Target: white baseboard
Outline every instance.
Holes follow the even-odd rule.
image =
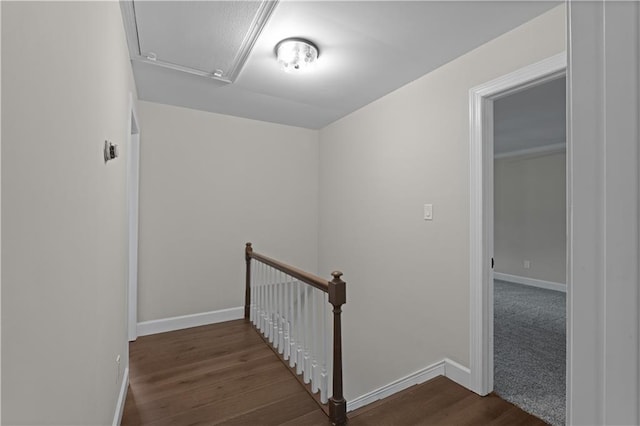
[[[408,375],[400,379],[372,391],[347,402],[347,412],[353,411],[376,401],[390,396],[414,385],[422,383],[441,375],[445,375],[445,361],[443,360]]]
[[[566,286],[565,284],[547,281],[531,278],[507,274],[502,273],[494,272],[494,278],[500,280],[541,288],[564,292],[566,293]]]
[[[178,330],[228,321],[240,319],[244,318],[244,306],[233,308],[169,318],[142,322],[137,324],[137,335],[142,336]]]
[[[469,386],[470,380],[470,369],[452,360],[446,358],[442,360],[377,389],[371,392],[367,393],[347,402],[347,412],[353,411],[376,401],[387,397],[413,386],[427,381],[439,376],[445,376],[453,381],[470,390]]]
[[[462,386],[470,390],[470,369],[452,360],[445,358],[444,361],[444,375],[448,378]]]
[[[410,387],[427,381],[439,376],[444,376],[444,360],[443,360],[412,373],[402,378],[390,383],[370,392],[353,399],[347,402],[347,412],[352,411],[370,404],[380,399],[386,398]]]
[[[123,414],[127,393],[129,381],[129,367],[125,368],[121,382],[121,386],[117,402],[113,420],[112,425],[115,426],[120,426]]]

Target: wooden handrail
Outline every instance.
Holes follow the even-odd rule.
[[[317,276],[297,268],[260,254],[253,251],[252,247],[252,243],[247,243],[245,251],[246,254],[245,259],[250,259],[252,258],[275,268],[316,288],[326,293],[329,293],[329,282]]]
[[[341,306],[346,303],[346,284],[341,278],[343,274],[339,271],[332,272],[333,279],[329,281],[323,280],[322,278],[253,251],[252,243],[248,242],[245,248],[246,274],[245,305],[245,319],[250,319],[251,293],[251,259],[255,259],[328,294],[328,301],[333,307],[333,382],[332,397],[328,400],[330,422],[335,426],[345,425],[347,421],[346,410],[346,401],[343,395],[342,364],[341,313]]]

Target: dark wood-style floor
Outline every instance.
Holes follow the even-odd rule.
[[[122,425],[282,425],[325,426],[329,424],[326,416],[289,371],[246,321],[240,320],[230,322],[143,337],[130,344],[130,383],[123,416]],[[496,396],[480,397],[442,376],[348,414],[350,426],[383,425],[543,425],[543,422]]]

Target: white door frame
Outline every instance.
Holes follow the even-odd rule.
[[[138,213],[139,191],[139,168],[140,134],[139,120],[138,119],[133,96],[130,92],[129,107],[129,116],[130,130],[128,135],[127,176],[127,215],[128,219],[127,223],[128,245],[128,314],[127,323],[128,341],[134,341],[137,337],[137,322],[138,258]]]
[[[493,102],[497,99],[526,89],[560,77],[566,74],[567,60],[566,51],[470,89],[470,268],[470,389],[481,395],[486,395],[493,391],[493,271],[491,265],[493,254],[493,154]]]

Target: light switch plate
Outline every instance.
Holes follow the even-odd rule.
[[[424,220],[432,220],[433,218],[433,208],[432,204],[424,204]]]

